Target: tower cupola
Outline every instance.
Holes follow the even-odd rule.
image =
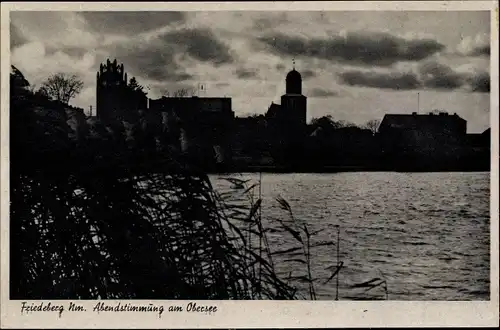
[[[302,94],[302,80],[301,76],[299,72],[295,70],[295,61],[293,61],[293,69],[287,74],[286,79],[286,94]]]

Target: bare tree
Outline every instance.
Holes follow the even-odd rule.
[[[166,90],[163,92],[163,96],[166,97],[190,97],[195,95],[194,90],[190,88],[180,88],[172,93],[168,90]]]
[[[435,109],[430,112],[430,113],[434,115],[438,115],[443,112],[446,112],[444,111],[439,109]]]
[[[180,89],[179,89],[175,92],[174,92],[173,96],[176,97],[189,97],[194,95],[194,91],[192,89],[186,88],[182,88]]]
[[[70,76],[62,73],[58,73],[49,77],[46,81],[42,83],[40,91],[48,96],[53,99],[61,102],[68,105],[70,99],[71,99],[81,92],[83,86],[83,82],[75,75]]]
[[[339,121],[335,120],[331,115],[327,115],[322,117],[317,118],[313,118],[311,121],[311,125],[314,126],[332,129],[337,129],[349,127],[353,127],[357,126],[352,123],[341,120]]]
[[[368,129],[374,133],[374,134],[377,133],[379,125],[380,125],[380,120],[376,119],[372,119],[367,122],[364,127],[367,129]]]
[[[30,85],[27,89],[30,91],[31,94],[36,94],[39,90],[35,84]]]

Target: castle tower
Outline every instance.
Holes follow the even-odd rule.
[[[281,98],[281,105],[283,109],[283,115],[288,123],[289,126],[297,127],[298,128],[306,125],[307,107],[307,100],[306,96],[302,95],[302,79],[300,73],[295,70],[295,61],[293,61],[293,69],[286,75],[286,93]]]
[[[126,92],[127,82],[123,64],[118,65],[116,59],[112,62],[108,59],[105,64],[100,63],[100,67],[96,77],[96,115],[102,122],[109,123],[121,119],[121,112],[125,110],[127,106],[126,101]]]

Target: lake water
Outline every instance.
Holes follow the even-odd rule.
[[[286,218],[287,214],[277,206],[276,197],[281,196],[289,202],[296,218],[305,222],[310,232],[320,229],[326,229],[317,235],[316,240],[337,241],[337,232],[335,225],[340,225],[340,259],[345,264],[339,275],[339,300],[364,299],[386,299],[386,293],[380,286],[367,292],[362,288],[353,288],[352,285],[379,278],[387,282],[388,300],[489,300],[490,250],[489,202],[490,196],[490,173],[419,173],[369,172],[363,173],[313,174],[262,174],[263,222],[270,225],[270,218]],[[312,261],[314,277],[328,278],[331,272],[327,267],[336,264],[336,247],[323,247],[314,252]],[[323,281],[317,283],[317,298],[323,300],[336,298],[336,284],[334,280],[327,283]],[[270,234],[269,239],[272,249],[280,249],[295,246],[292,238],[281,234]],[[215,187],[220,190],[227,189],[230,184],[216,175],[211,177]],[[297,264],[287,263],[280,266],[282,272],[301,271]],[[234,177],[252,180],[255,184],[259,179],[259,174],[242,174]]]

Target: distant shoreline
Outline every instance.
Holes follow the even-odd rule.
[[[343,166],[341,167],[325,167],[317,169],[305,168],[290,168],[270,166],[250,166],[246,167],[241,167],[230,169],[222,169],[208,172],[210,174],[214,173],[219,174],[225,173],[229,174],[240,173],[262,173],[287,174],[300,173],[305,174],[309,173],[314,174],[328,174],[339,173],[362,172],[384,172],[407,173],[432,173],[455,172],[490,172],[492,169],[478,168],[391,168],[393,169],[385,168],[374,168],[352,167]]]

